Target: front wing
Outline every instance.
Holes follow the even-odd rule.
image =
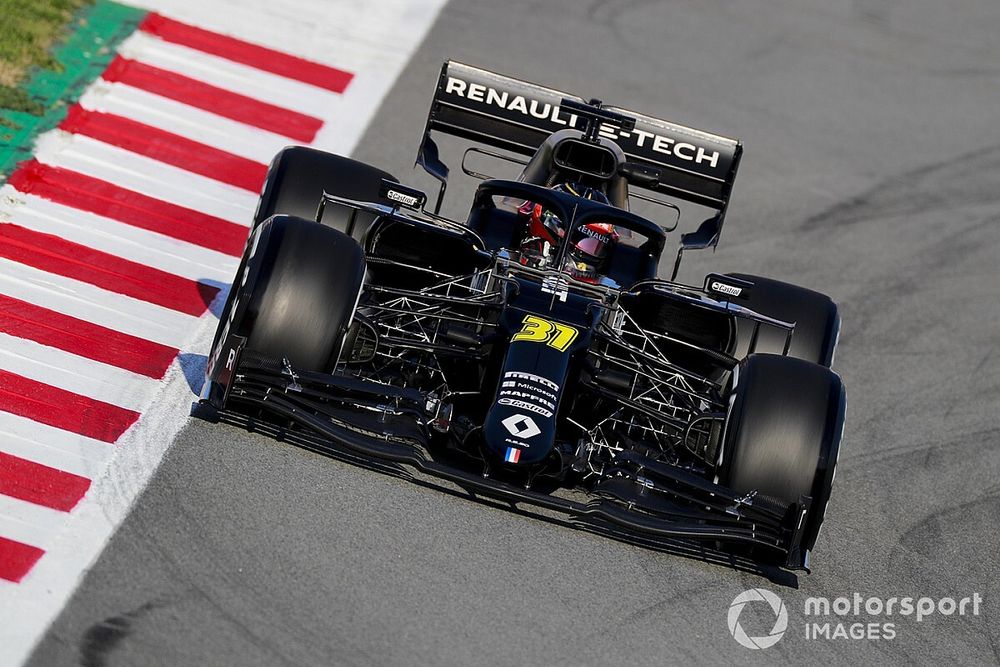
[[[459,467],[430,452],[422,419],[427,398],[416,389],[402,389],[346,376],[295,371],[286,364],[243,351],[244,338],[229,336],[224,342],[218,370],[211,370],[201,400],[194,404],[191,415],[214,422],[225,421],[253,429],[259,418],[278,434],[307,431],[308,438],[287,437],[289,442],[386,472],[407,476],[406,468],[452,483],[474,498],[492,499],[517,508],[527,506],[561,515],[567,524],[644,546],[670,548],[679,539],[750,545],[787,569],[808,571],[808,551],[802,547],[803,528],[810,503],[808,496],[786,508],[767,502],[767,498],[742,497],[697,475],[627,451],[619,453],[624,462],[640,472],[631,478],[609,477],[584,490],[572,489],[572,498],[540,492]]]

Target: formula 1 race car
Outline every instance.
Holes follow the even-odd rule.
[[[393,473],[439,478],[476,497],[502,501],[576,526],[647,545],[697,538],[791,569],[806,569],[829,500],[845,417],[846,392],[832,365],[840,327],[837,306],[823,294],[765,278],[741,274],[711,274],[698,287],[675,282],[683,252],[717,245],[742,151],[740,142],[454,62],[444,63],[416,161],[441,184],[435,201],[380,169],[302,146],[284,149],[270,166],[249,239],[212,346],[203,395],[192,411],[203,418],[272,427],[288,440]],[[434,133],[477,143],[462,156],[464,173],[482,178],[465,221],[439,215],[449,176]],[[712,209],[695,231],[680,235],[670,281],[657,277],[665,242],[680,216],[679,205]],[[466,158],[479,153],[524,165],[517,180],[492,180],[466,166]],[[629,198],[661,204],[673,220],[666,227],[629,212]]]

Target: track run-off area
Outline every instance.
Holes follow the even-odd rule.
[[[1000,655],[1000,484],[1000,140],[995,123],[1000,101],[1000,7],[987,0],[895,3],[887,1],[612,2],[257,2],[156,1],[94,82],[0,192],[0,401],[0,618],[0,663],[61,664],[518,664],[923,663],[996,664]],[[435,182],[410,168],[442,61],[448,57],[740,139],[746,150],[718,252],[686,254],[679,279],[698,285],[708,271],[757,273],[828,292],[839,304],[844,326],[835,364],[848,389],[848,418],[833,496],[808,576],[742,567],[694,547],[667,553],[634,547],[365,470],[231,427],[190,420],[221,296],[228,288],[266,164],[277,147],[305,142],[369,162],[433,193]],[[749,650],[735,641],[728,616],[743,592],[760,587],[779,596],[787,615],[784,635],[768,649]],[[978,612],[903,616],[865,611],[867,599],[976,597]],[[742,631],[760,638],[776,628],[776,610],[752,602],[736,611]],[[457,177],[445,211],[461,218],[476,182]],[[864,637],[810,636],[813,622],[865,626]],[[851,600],[845,615],[810,616],[808,599]]]
[[[347,154],[436,14],[440,3],[385,3],[365,10],[317,2],[270,10],[265,3],[156,2],[155,11],[118,12],[137,23],[98,78],[85,89],[55,129],[38,138],[31,158],[18,164],[0,192],[0,664],[15,664],[24,659],[139,494],[181,424],[204,369],[204,349],[216,321],[210,310],[233,277],[270,158],[285,145],[304,143]],[[109,15],[107,2],[93,10]]]

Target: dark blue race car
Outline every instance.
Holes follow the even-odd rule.
[[[697,287],[674,282],[684,251],[717,245],[742,151],[740,142],[449,61],[443,67],[416,161],[442,184],[432,207],[424,193],[369,165],[304,147],[285,148],[272,162],[247,246],[213,344],[205,390],[194,414],[257,428],[308,447],[395,474],[443,479],[476,497],[499,500],[622,539],[653,546],[686,538],[707,540],[792,569],[807,569],[830,495],[844,422],[846,393],[832,365],[840,324],[836,305],[825,295],[766,278],[740,274],[711,274]],[[463,156],[464,173],[483,178],[464,221],[439,216],[449,174],[434,137],[441,132],[475,144]],[[699,227],[679,236],[679,248],[660,279],[663,250],[683,207],[708,212]],[[521,167],[517,180],[489,180],[465,164],[475,154],[517,162]],[[660,204],[670,220],[665,226],[628,212],[636,198]]]

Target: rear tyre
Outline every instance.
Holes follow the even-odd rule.
[[[740,304],[766,316],[796,324],[788,355],[828,367],[832,366],[840,329],[840,319],[837,306],[828,296],[808,289],[763,277],[737,273],[730,276],[755,283],[748,298]],[[784,332],[769,326],[761,325],[755,352],[781,355],[785,341]],[[748,354],[753,331],[753,323],[743,318],[737,318],[737,343],[734,354],[738,358],[742,358]]]
[[[247,338],[246,349],[274,359],[287,358],[294,368],[309,371],[330,371],[335,365],[364,280],[365,266],[362,250],[355,240],[336,230],[305,219],[282,215],[277,215],[263,222],[252,234],[241,272],[232,290],[235,295],[224,314],[220,332],[228,320],[231,333]]]
[[[378,195],[382,179],[399,182],[393,175],[371,166],[348,158],[306,147],[292,146],[281,150],[271,162],[254,217],[255,226],[277,213],[314,220],[324,192],[334,195],[361,201],[392,204]],[[327,206],[321,223],[346,233],[350,226],[350,210],[339,206]],[[359,213],[350,236],[360,240],[375,217],[368,214]]]
[[[778,355],[752,354],[740,363],[736,377],[735,395],[724,438],[722,481],[739,495],[754,491],[786,505],[796,502],[804,495],[812,498],[802,543],[804,548],[812,549],[821,526],[829,499],[838,458],[846,408],[846,396],[840,377],[829,369],[803,360]]]

